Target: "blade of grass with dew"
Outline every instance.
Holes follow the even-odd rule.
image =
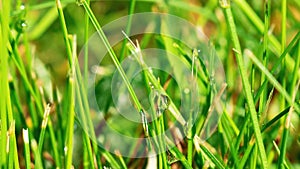
[[[170,98],[164,89],[161,85],[159,81],[153,74],[150,70],[150,69],[144,62],[140,47],[138,41],[136,46],[124,32],[123,32],[123,33],[130,42],[130,46],[129,47],[135,57],[137,61],[140,65],[144,71],[147,78],[150,83],[151,83],[152,87],[159,91],[163,94]],[[171,98],[169,101],[170,102],[168,108],[171,113],[176,119],[180,124],[185,125],[186,123],[185,119],[183,117],[177,108]]]
[[[142,58],[139,45],[138,42],[136,47],[133,43],[125,33],[124,34],[131,43],[130,49],[135,56],[139,64],[142,66],[145,73],[145,77],[147,82],[149,82],[154,86],[150,87],[157,90],[160,92],[162,92],[162,94],[169,98],[163,88],[160,84],[159,82],[149,70],[149,69],[142,59]],[[154,124],[154,131],[160,131],[159,133],[163,132],[164,130],[164,125],[162,121],[162,120],[161,116],[158,121],[160,122]],[[168,168],[166,161],[165,153],[162,153],[161,157],[160,155],[159,158],[159,168],[163,168],[161,167],[164,166],[164,168]],[[158,149],[162,150],[162,147],[166,147],[161,143],[164,143],[163,138],[159,137],[155,142],[158,147],[161,147]],[[172,104],[172,100],[171,99],[169,100],[170,104],[168,107],[172,105],[174,106],[174,104]],[[154,136],[158,134],[152,134]],[[176,106],[175,109],[176,110],[177,110]],[[139,52],[134,52],[137,51]],[[154,109],[156,108],[151,108]]]
[[[152,94],[150,102],[152,110],[152,121],[154,121],[154,127],[157,140],[158,138],[159,155],[160,161],[159,165],[160,167],[158,168],[170,168],[170,167],[167,163],[167,159],[165,151],[166,147],[166,145],[164,137],[164,117],[163,114],[165,113],[160,111],[166,111],[168,105],[162,105],[165,103],[163,103],[164,95],[160,93],[157,91],[152,91],[151,95]],[[159,110],[162,109],[164,110]]]
[[[235,53],[239,69],[240,74],[242,79],[243,89],[246,96],[246,98],[250,112],[251,117],[255,136],[258,144],[258,148],[260,152],[261,163],[263,168],[267,168],[267,160],[265,150],[261,133],[257,117],[257,113],[255,107],[252,94],[251,95],[251,90],[249,82],[247,78],[247,75],[243,61],[244,62],[242,57],[240,43],[237,35],[236,28],[232,14],[229,2],[226,0],[219,2],[221,3],[221,7],[223,8],[227,23],[228,23],[229,29],[233,43]]]

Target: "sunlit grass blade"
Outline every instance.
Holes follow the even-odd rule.
[[[271,0],[267,0],[264,2],[265,10],[265,16],[264,23],[265,21],[264,28],[264,34],[263,51],[263,56],[262,56],[264,67],[265,65],[265,68],[268,63],[269,52],[268,47],[269,35],[269,31],[270,13],[270,4]],[[266,100],[266,96],[267,96],[266,90],[263,90],[262,94],[260,95],[259,108],[259,116],[262,112],[263,114],[263,108],[265,104]],[[261,83],[262,85],[265,79],[265,77],[263,73],[262,72],[261,77]]]
[[[263,132],[269,127],[280,119],[286,114],[289,112],[290,108],[291,107],[287,107],[286,109],[281,112],[265,124],[262,126],[261,131]]]
[[[239,41],[236,30],[236,27],[233,18],[229,2],[226,0],[220,2],[225,14],[229,29],[234,48],[235,54],[236,56],[239,69],[240,75],[242,79],[243,89],[245,94],[249,109],[252,121],[254,132],[260,153],[261,162],[263,168],[267,168],[267,161],[266,154],[260,129],[257,117],[257,113],[255,107],[255,106],[251,92],[251,88],[248,80],[247,75],[244,64],[244,61],[242,57],[241,49]]]
[[[138,111],[142,110],[143,109],[132,87],[126,75],[119,62],[117,57],[109,43],[109,42],[104,33],[101,27],[91,9],[88,4],[85,0],[84,0],[81,2],[85,9],[90,19],[98,33],[105,46],[115,65],[125,83],[126,87],[127,87],[130,94]]]
[[[9,27],[10,15],[10,2],[9,0],[7,1],[1,1],[0,12],[1,21],[0,34],[0,49],[1,47],[0,54],[1,56],[0,61],[0,65],[1,69],[0,74],[0,89],[2,92],[2,99],[0,99],[0,108],[1,126],[0,149],[0,167],[3,168],[7,167],[6,160],[7,160],[6,147],[8,143],[7,142],[7,124],[8,126],[7,117],[7,99],[9,96],[9,92],[7,87],[8,83],[8,53],[6,47],[9,41],[8,38]]]
[[[84,50],[84,73],[83,71],[84,77],[84,84],[86,91],[88,87],[88,79],[89,75],[87,74],[89,74],[88,69],[88,62],[89,56],[88,58],[89,52],[88,54],[89,47],[88,43],[89,37],[89,17],[87,13],[85,13],[84,24],[85,22],[84,33],[84,39],[85,43]],[[90,5],[90,2],[91,1],[87,0],[87,4]]]
[[[134,13],[135,8],[136,0],[130,0],[130,2],[128,14],[129,15],[127,23],[125,32],[127,35],[130,34],[132,23],[132,16]],[[123,41],[121,50],[119,60],[121,61],[123,60],[125,56],[126,50],[127,39],[125,38]]]
[[[72,164],[73,145],[74,122],[75,116],[74,108],[75,106],[75,101],[74,78],[75,69],[74,65],[71,65],[71,69],[70,76],[68,82],[68,91],[67,89],[68,97],[67,95],[68,101],[68,115],[69,119],[68,120],[68,124],[66,147],[67,148],[66,153],[66,168],[71,168]],[[76,40],[77,40],[75,35],[73,35],[72,38],[72,48],[73,50],[72,55],[72,59],[73,61],[77,54],[76,51],[76,47],[77,43]],[[71,62],[74,63],[74,62],[75,61]]]
[[[257,15],[248,3],[244,0],[234,0],[234,2],[240,10],[241,9],[244,13],[254,25],[260,33],[263,33],[264,31],[264,24]],[[274,35],[270,35],[269,38],[270,44],[273,46],[269,46],[269,49],[273,50],[273,51],[276,55],[280,56],[281,52],[281,46],[280,44]],[[295,64],[293,59],[291,58],[289,54],[287,54],[287,60],[286,58],[287,64],[287,69],[291,72],[294,65]]]
[[[28,129],[23,129],[23,133],[24,147],[24,151],[25,149],[24,154],[26,166],[26,169],[31,169],[31,168],[30,164],[31,166],[30,153],[29,142],[29,138]]]
[[[64,40],[66,47],[67,56],[68,58],[69,68],[73,68],[75,75],[79,75],[78,70],[78,66],[77,62],[75,62],[74,64],[74,59],[77,61],[77,58],[75,58],[73,56],[71,45],[68,37],[68,33],[64,16],[62,6],[60,0],[56,0],[56,4],[59,17],[63,34]],[[94,159],[93,152],[92,154],[92,149],[88,133],[84,133],[85,148],[87,148],[88,155],[90,160],[91,168],[95,168]],[[80,94],[76,98],[80,99],[80,102],[81,104],[78,106],[82,109],[78,110],[82,113],[84,110],[82,103],[81,97],[80,90],[79,88],[81,87],[81,90],[84,89],[82,83],[80,83],[80,85],[81,86],[76,85],[75,84],[75,89],[74,89],[77,94]],[[86,122],[88,121],[85,119],[83,120],[85,129],[87,126]],[[76,79],[76,84],[77,84],[78,80],[77,76]],[[94,146],[95,150],[97,150],[97,146]],[[78,82],[82,82],[80,81],[83,79],[78,79],[81,80]],[[74,69],[74,65],[75,63],[75,67]],[[87,95],[83,95],[84,97]],[[85,112],[88,113],[89,111]],[[85,117],[85,114],[84,116],[81,117]]]
[[[286,149],[287,145],[288,137],[290,126],[293,110],[293,108],[296,96],[297,93],[295,91],[293,94],[292,101],[293,101],[288,113],[287,112],[286,117],[284,123],[284,132],[283,130],[281,145],[280,150],[280,154],[278,162],[277,167],[281,169],[282,168],[284,168],[284,165],[283,165],[286,154]],[[297,86],[295,88],[297,92],[300,84],[300,80],[299,79]]]
[[[34,164],[36,168],[43,168],[42,160],[41,159],[41,155],[38,149],[38,146],[36,140],[33,139],[29,142],[31,142],[31,146],[32,152],[33,150],[35,164]]]
[[[195,148],[198,153],[201,153],[205,155],[208,160],[212,161],[212,162],[217,168],[224,169],[226,168],[226,166],[223,162],[223,161],[219,160],[221,159],[219,158],[212,153],[207,146],[203,145],[206,143],[197,136],[194,137],[194,142]]]
[[[253,62],[266,76],[269,81],[284,97],[289,104],[292,105],[292,99],[291,97],[278,81],[276,79],[263,65],[254,55],[253,53],[248,50],[247,50],[245,54],[245,55],[249,57]],[[296,102],[295,105],[295,110],[299,113],[300,113],[299,104],[298,106]]]
[[[179,159],[179,160],[186,169],[192,169],[192,166],[189,165],[189,163],[185,157],[172,142],[173,141],[169,140],[166,136],[166,140],[168,144],[167,143],[168,147],[168,148],[171,154],[178,159]]]

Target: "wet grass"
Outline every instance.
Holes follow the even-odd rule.
[[[243,0],[199,1],[158,1],[154,0],[128,1],[77,1],[61,0],[42,2],[34,0],[23,3],[19,0],[3,0],[0,4],[1,11],[0,42],[0,114],[1,119],[0,150],[0,168],[178,168],[296,168],[300,166],[298,157],[300,153],[299,134],[300,97],[299,93],[300,73],[300,32],[300,7],[298,1],[264,1],[256,3]],[[129,36],[136,25],[130,25],[135,22],[129,17],[128,24],[121,33],[124,39],[114,46],[109,43],[108,33],[103,31],[103,26],[123,16],[141,12],[163,12],[183,18],[199,27],[210,40],[205,48],[200,50],[181,41],[161,34],[148,34]],[[173,77],[167,72],[154,70],[147,62],[148,53],[141,52],[148,48],[158,48],[173,54],[177,59],[168,58],[156,65],[167,63],[173,66],[171,70]],[[98,37],[108,52],[102,63],[91,68],[89,62],[94,52],[89,44],[91,35]],[[126,90],[128,95],[125,100],[133,105],[129,111],[140,123],[133,122],[120,115],[114,99],[117,94],[121,95]],[[106,125],[127,136],[144,139],[145,143],[138,140],[129,143],[115,138],[114,142],[126,145],[125,150],[113,149],[108,128],[102,125]],[[217,56],[225,71],[222,84],[217,84],[217,72],[207,65],[215,62]],[[170,32],[176,28],[168,26],[167,18],[159,18],[155,30],[161,33]],[[111,89],[113,80],[118,76],[124,87]],[[187,100],[188,113],[183,113],[181,98]],[[216,127],[208,127],[215,117],[213,112],[219,116]],[[179,65],[185,65],[190,73],[183,73]],[[134,158],[141,152],[152,157]],[[191,88],[179,89],[181,84],[190,84]],[[91,93],[95,93],[96,104],[90,100]],[[133,73],[139,66],[142,70],[138,75]],[[150,21],[140,24],[146,24],[147,28],[152,29]],[[202,51],[207,55],[208,60],[203,60]],[[190,39],[199,38],[191,32]],[[123,63],[128,61],[133,64],[127,67]],[[163,134],[169,130],[171,134]],[[196,85],[199,90],[193,90]],[[198,109],[192,109],[195,104]],[[84,49],[82,54],[79,49]]]

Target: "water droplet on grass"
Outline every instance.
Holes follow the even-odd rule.
[[[189,94],[190,93],[190,89],[189,88],[185,88],[184,91],[185,94]]]
[[[27,26],[26,20],[22,20],[24,19],[17,21],[16,26],[15,24],[15,28],[17,32],[22,33],[26,30],[28,25]]]
[[[152,100],[154,104],[155,112],[156,110],[157,117],[160,117],[164,111],[165,112],[167,110],[170,103],[169,97],[161,92],[157,90],[154,90],[152,96],[153,94],[152,99],[154,100]]]
[[[20,5],[20,10],[25,10],[25,5],[23,4]]]
[[[76,0],[76,4],[79,6],[83,5],[84,1],[85,0]]]

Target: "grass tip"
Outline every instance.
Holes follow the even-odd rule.
[[[23,139],[25,144],[28,144],[29,142],[28,129],[23,129]]]

